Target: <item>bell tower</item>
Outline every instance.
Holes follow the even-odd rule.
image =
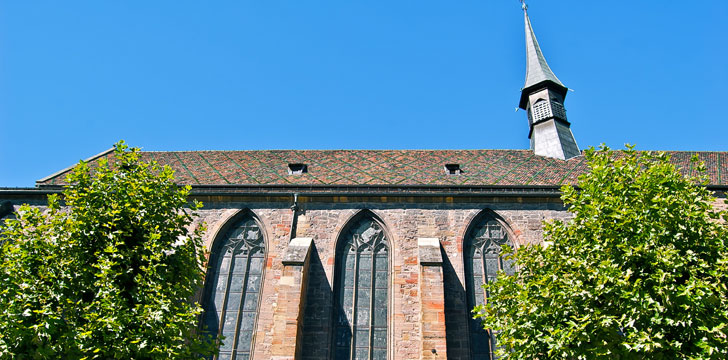
[[[523,3],[525,27],[527,64],[526,79],[520,98],[519,107],[527,111],[529,127],[530,146],[536,155],[566,160],[580,155],[580,151],[572,134],[564,105],[564,99],[569,89],[557,78],[548,65],[537,41],[527,11],[528,7]]]

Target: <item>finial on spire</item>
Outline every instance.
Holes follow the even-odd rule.
[[[520,0],[524,14],[526,42],[526,79],[518,106],[528,112],[529,138],[531,142],[531,148],[536,155],[566,160],[580,155],[580,152],[570,128],[570,124],[567,119],[564,101],[568,88],[562,84],[549,67],[538,43],[527,12],[528,7],[524,0]]]

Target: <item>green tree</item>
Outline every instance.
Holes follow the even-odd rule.
[[[129,149],[122,141],[115,145],[115,152],[110,161],[100,160],[94,169],[82,161],[66,179],[71,184],[63,191],[62,202],[57,196],[49,196],[48,208],[44,210],[27,206],[20,207],[16,220],[6,220],[1,237],[5,240],[0,248],[0,358],[79,359],[110,359],[196,358],[212,352],[212,344],[196,331],[201,307],[191,300],[203,280],[202,264],[204,259],[201,227],[191,230],[192,216],[201,204],[188,204],[189,187],[181,188],[175,185],[171,168],[140,161],[138,149]]]
[[[514,276],[499,275],[498,280],[487,286],[489,291],[488,304],[475,308],[485,327],[496,331],[501,354],[510,359],[728,359],[728,339],[726,335],[728,320],[728,265],[726,212],[714,209],[711,204],[716,200],[705,186],[705,177],[684,177],[663,153],[636,152],[632,146],[621,152],[615,152],[603,146],[598,152],[593,149],[585,152],[591,171],[579,177],[578,187],[564,186],[562,199],[574,218],[567,222],[545,223],[544,245],[523,246],[513,254],[520,271]],[[704,166],[693,160],[701,175],[705,173]]]

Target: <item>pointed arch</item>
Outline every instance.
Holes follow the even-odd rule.
[[[252,352],[267,252],[267,243],[264,229],[261,222],[250,209],[243,209],[226,221],[214,239],[208,265],[202,304],[204,311],[202,324],[204,331],[208,332],[212,338],[223,336],[219,354],[213,359],[249,359]]]
[[[513,261],[505,258],[507,254],[502,254],[501,245],[507,245],[515,249],[513,233],[503,218],[490,209],[485,209],[473,218],[465,234],[463,246],[464,252],[464,263],[467,305],[469,310],[479,304],[487,303],[488,293],[481,286],[495,280],[498,271],[503,271],[507,274],[514,274],[516,270]],[[470,318],[469,323],[469,333],[470,353],[472,359],[495,359],[496,335],[491,331],[483,329],[480,320]]]
[[[386,214],[383,214],[378,211],[371,209],[352,209],[354,210],[344,216],[338,221],[333,233],[336,234],[335,240],[333,243],[333,249],[330,249],[335,253],[342,236],[350,227],[355,221],[363,217],[371,217],[377,220],[382,226],[386,234],[387,240],[389,238],[390,252],[393,252],[396,245],[394,242],[393,234],[389,230],[384,219]]]
[[[343,228],[336,241],[334,282],[333,333],[332,350],[334,359],[370,359],[383,360],[387,359],[389,338],[388,333],[390,303],[389,299],[390,291],[391,238],[382,220],[370,210],[362,210],[351,218]]]

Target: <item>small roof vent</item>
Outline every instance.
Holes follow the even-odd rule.
[[[298,175],[303,174],[308,172],[307,164],[299,163],[289,163],[288,166],[288,174],[291,175]]]
[[[463,172],[462,171],[459,164],[445,164],[444,168],[447,175],[459,175]]]

